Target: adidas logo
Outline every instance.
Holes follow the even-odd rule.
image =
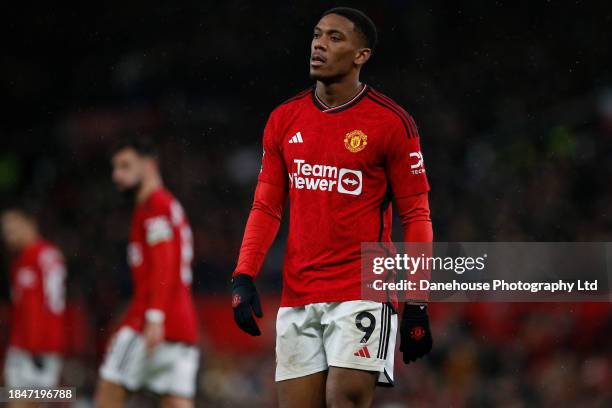
[[[289,141],[290,144],[295,143],[303,143],[303,140],[300,132],[299,131],[294,135],[293,135]]]
[[[364,346],[356,352],[355,351],[354,356],[362,357],[367,358],[371,358],[369,351],[367,347],[368,346]]]

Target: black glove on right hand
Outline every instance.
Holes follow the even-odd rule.
[[[426,305],[416,305],[406,304],[404,310],[400,326],[400,350],[403,354],[403,360],[406,365],[427,354],[432,350],[433,340],[430,328]]]
[[[232,304],[234,315],[234,320],[240,329],[253,336],[259,336],[261,332],[252,313],[259,318],[263,317],[261,305],[259,297],[251,276],[243,274],[238,274],[232,280]]]

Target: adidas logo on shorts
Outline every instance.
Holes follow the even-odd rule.
[[[367,347],[368,346],[364,346],[356,352],[354,354],[355,356],[367,358],[371,358],[369,351]]]

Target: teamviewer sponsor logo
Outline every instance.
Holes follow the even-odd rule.
[[[290,183],[291,187],[300,190],[316,190],[329,192],[336,191],[339,193],[351,195],[360,195],[362,191],[362,172],[360,171],[326,165],[305,163],[307,161],[300,159],[294,159],[295,171],[289,174]]]
[[[345,169],[340,169],[339,177],[338,192],[341,193],[353,195],[357,195],[361,194],[362,188],[362,172],[360,171]]]

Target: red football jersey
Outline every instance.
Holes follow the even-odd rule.
[[[197,317],[191,294],[193,247],[192,232],[182,206],[167,190],[159,188],[135,208],[132,221],[128,249],[128,262],[131,268],[134,286],[133,297],[123,323],[138,331],[142,330],[145,319],[145,313],[149,310],[164,313],[165,340],[189,343],[195,343],[197,336]]]
[[[270,116],[264,132],[263,144],[264,152],[259,180],[289,189],[290,215],[289,234],[283,269],[284,282],[281,306],[298,306],[311,303],[355,300],[361,297],[360,255],[362,242],[391,241],[391,196],[403,197],[425,192],[429,190],[416,126],[411,116],[391,100],[365,85],[358,95],[343,105],[331,108],[324,105],[312,89],[304,91],[275,109]]]
[[[23,349],[35,354],[40,353],[60,353],[64,352],[65,331],[64,322],[65,300],[65,287],[66,269],[62,255],[51,243],[41,239],[22,250],[11,265],[11,297],[12,303],[10,345]]]

